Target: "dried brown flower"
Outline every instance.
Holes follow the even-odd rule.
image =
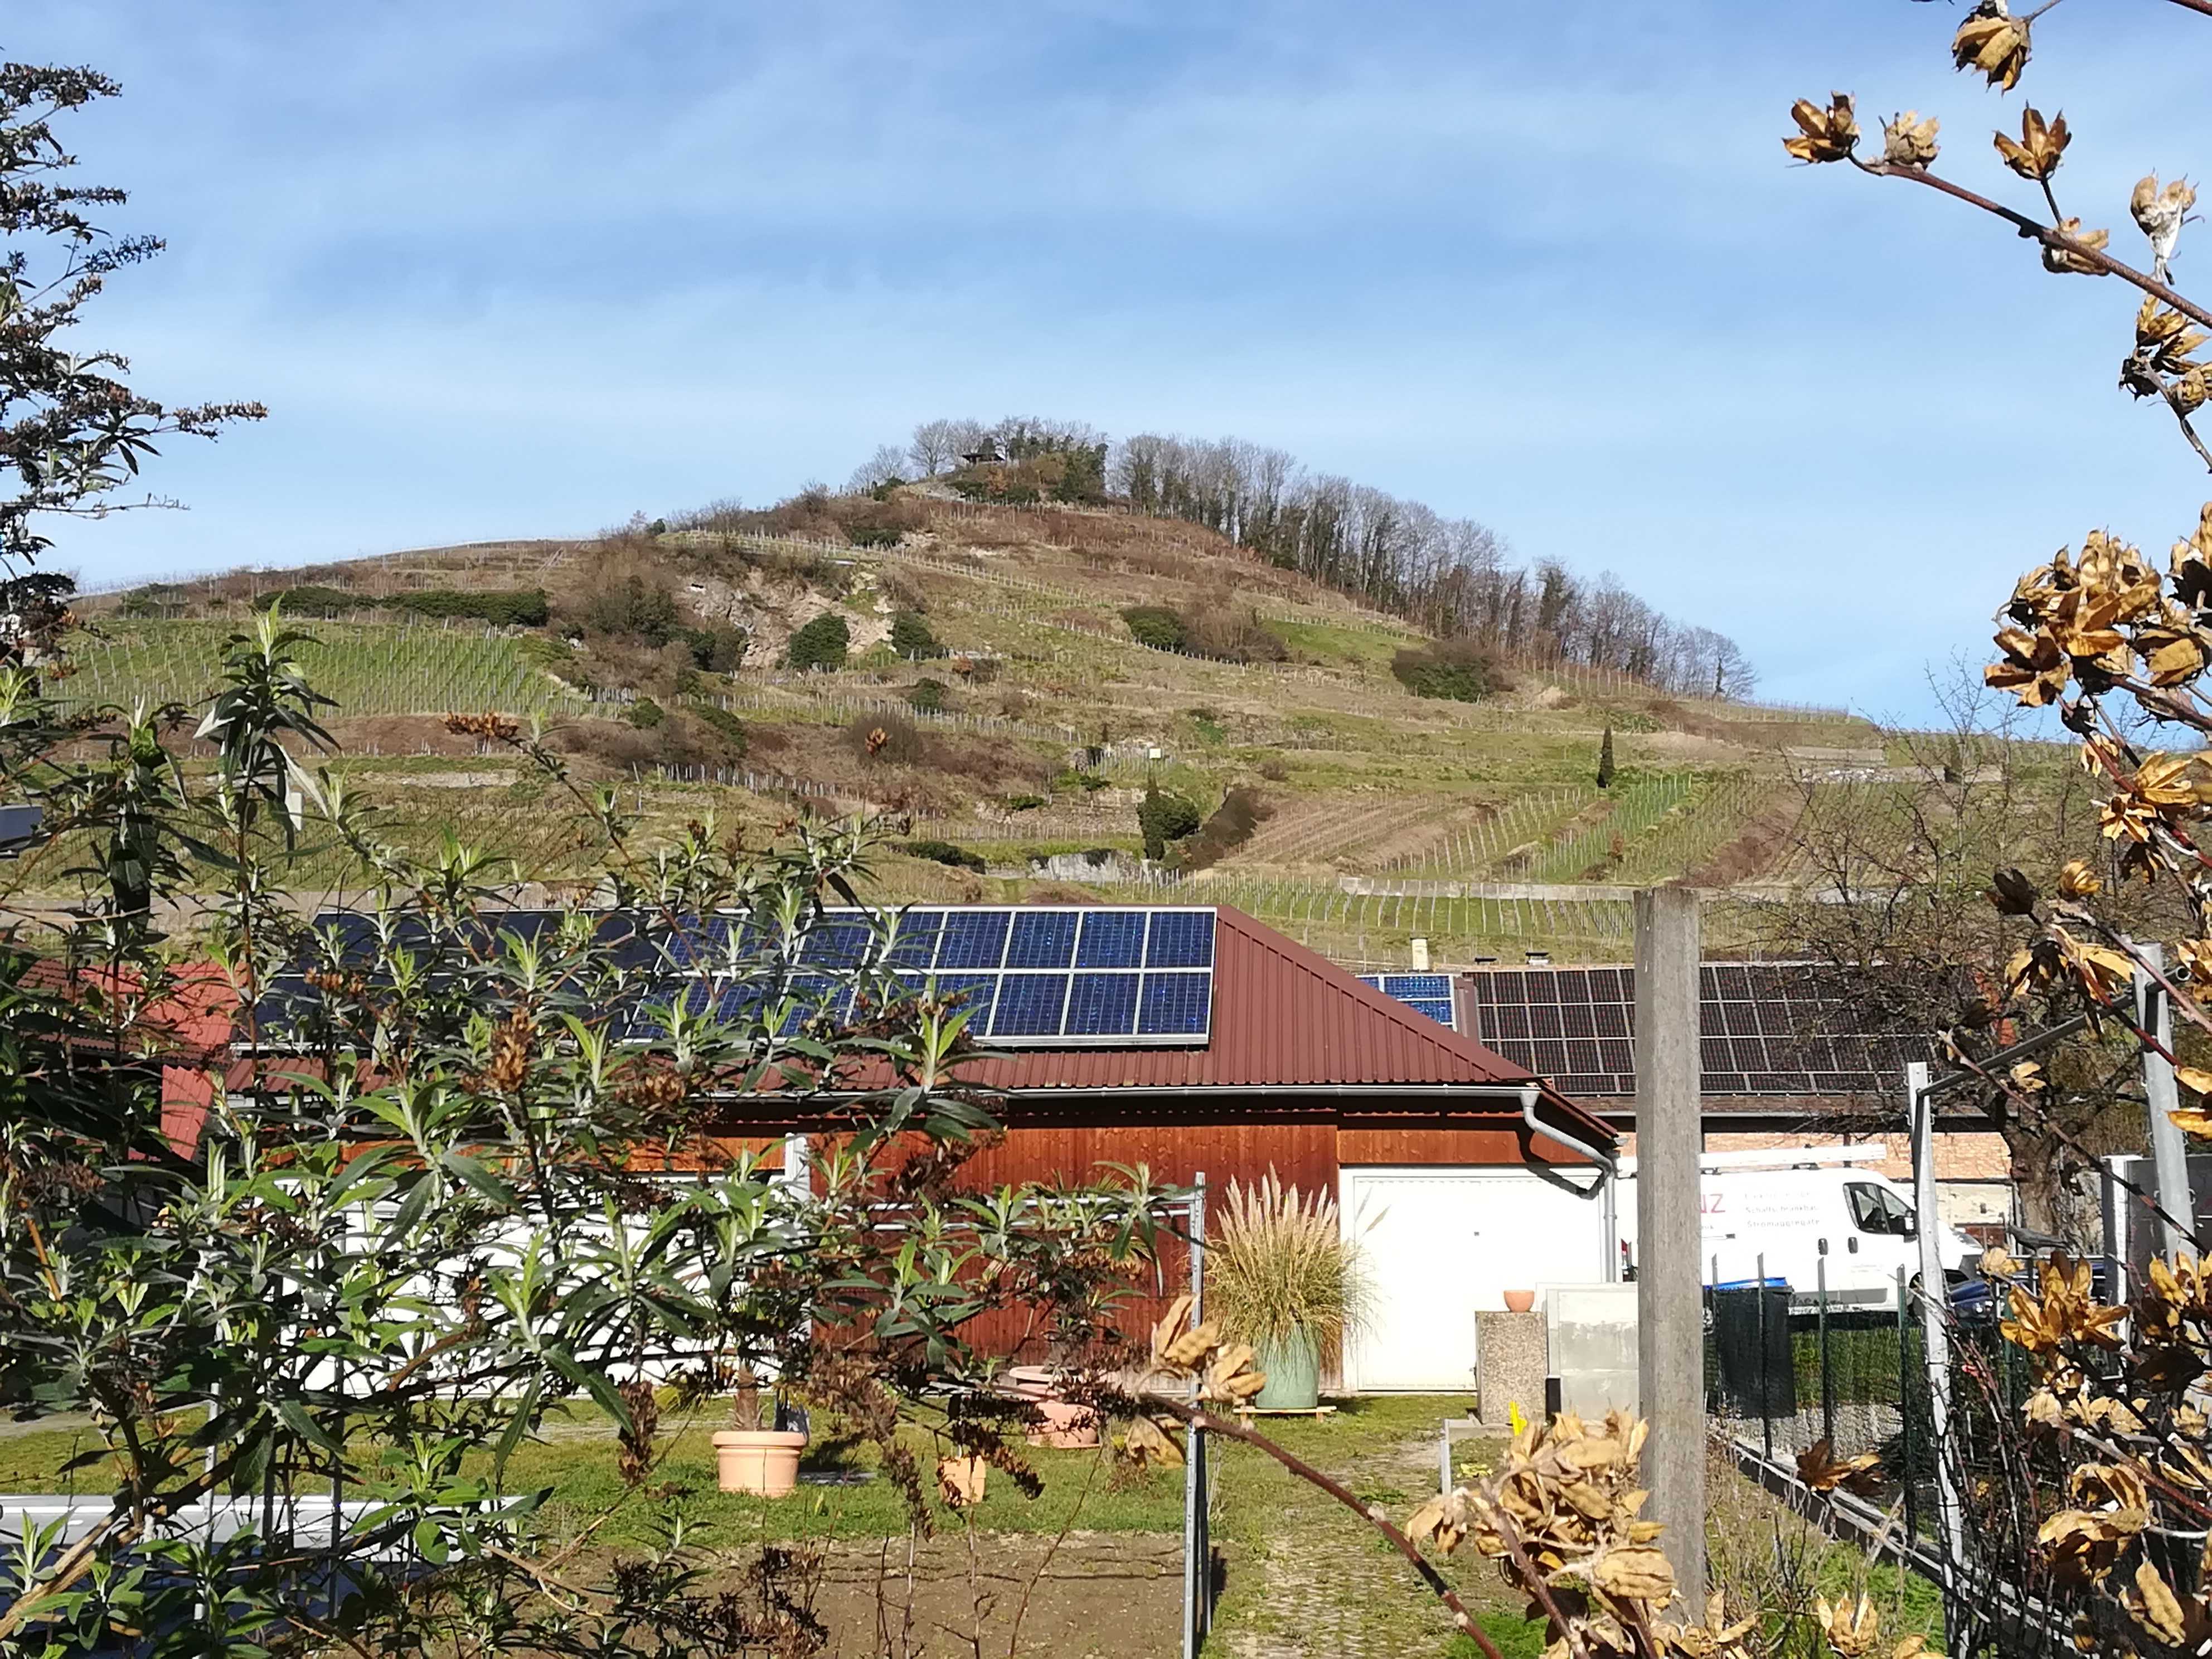
[[[1994,135],[1994,143],[2007,167],[2023,178],[2037,181],[2047,181],[2057,170],[2071,137],[2062,112],[2046,123],[2040,112],[2031,106],[2023,109],[2021,140],[2015,141],[2000,131]]]
[[[2030,56],[2029,23],[2010,16],[2004,0],[1982,0],[1956,31],[1952,46],[1955,67],[1961,71],[1971,69],[1983,75],[1990,84],[2008,91],[2016,85]]]
[[[1840,161],[1850,155],[1860,135],[1850,95],[1836,91],[1826,109],[1802,98],[1792,106],[1791,114],[1801,131],[1782,141],[1787,153],[1809,164]]]
[[[1916,111],[1905,111],[1893,117],[1884,128],[1884,162],[1891,166],[1917,168],[1926,167],[1936,159],[1939,149],[1936,136],[1940,125],[1937,118],[1919,118]]]

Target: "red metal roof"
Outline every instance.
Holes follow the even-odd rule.
[[[1203,1046],[1027,1049],[977,1062],[963,1073],[988,1087],[1048,1095],[1055,1091],[1310,1090],[1319,1095],[1338,1088],[1426,1090],[1475,1085],[1540,1084],[1547,1100],[1606,1145],[1613,1132],[1532,1073],[1360,981],[1348,971],[1232,907],[1218,907],[1211,1040]]]

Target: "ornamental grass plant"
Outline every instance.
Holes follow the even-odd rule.
[[[1216,1228],[1210,1229],[1206,1254],[1206,1314],[1236,1339],[1262,1348],[1291,1340],[1302,1330],[1325,1352],[1362,1328],[1371,1308],[1374,1292],[1356,1241],[1343,1237],[1337,1203],[1322,1192],[1303,1195],[1297,1187],[1283,1185],[1273,1170],[1249,1188],[1232,1179]]]

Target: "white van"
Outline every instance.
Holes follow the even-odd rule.
[[[1700,1276],[1706,1285],[1756,1283],[1763,1256],[1765,1278],[1789,1283],[1794,1307],[1816,1307],[1823,1264],[1831,1309],[1896,1310],[1899,1269],[1910,1285],[1922,1275],[1911,1193],[1866,1165],[1887,1156],[1880,1146],[1782,1148],[1769,1152],[1707,1154],[1701,1162]],[[1625,1268],[1639,1261],[1633,1159],[1621,1164],[1618,1213]],[[1982,1247],[1948,1224],[1937,1242],[1937,1255],[1948,1276],[1965,1273],[1978,1261]]]

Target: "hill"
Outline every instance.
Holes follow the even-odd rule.
[[[1616,958],[1628,949],[1627,890],[1670,879],[1726,889],[1790,879],[1786,853],[1808,767],[1893,788],[1884,733],[1850,714],[1674,696],[1626,677],[1504,647],[1448,646],[1192,523],[1107,508],[980,503],[913,487],[839,498],[818,492],[763,513],[719,509],[578,543],[505,543],[161,584],[88,599],[64,694],[87,703],[196,698],[208,690],[222,636],[275,594],[318,640],[307,664],[340,705],[331,723],[353,775],[392,804],[394,834],[422,840],[447,830],[513,858],[526,876],[555,880],[578,871],[574,820],[508,757],[445,727],[447,712],[492,710],[544,718],[581,775],[625,780],[634,806],[669,827],[703,815],[763,827],[801,804],[893,812],[907,848],[878,861],[878,887],[893,896],[1011,896],[1064,889],[1118,897],[1168,890],[1239,906],[1346,960],[1399,963],[1419,935],[1445,961],[1547,948],[1564,958]],[[1146,787],[1170,799],[1171,864],[1136,886]],[[336,873],[311,857],[296,874],[304,887]],[[1614,774],[1599,788],[1600,748],[1610,731]],[[1413,684],[1460,690],[1476,700],[1416,695]]]

